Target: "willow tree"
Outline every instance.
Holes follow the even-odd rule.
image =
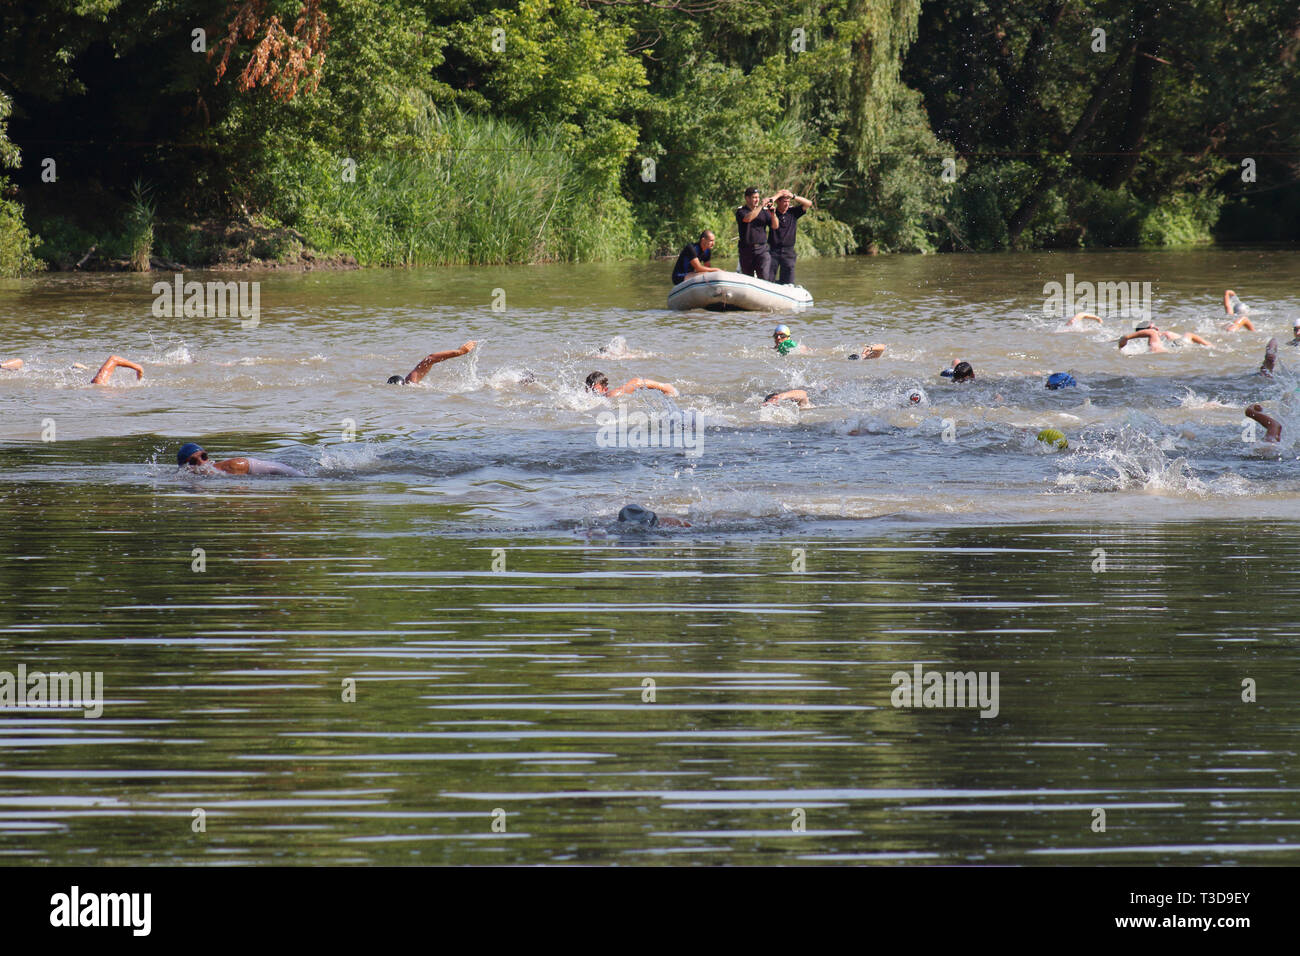
[[[840,140],[842,177],[836,215],[852,224],[861,247],[930,252],[946,225],[942,208],[957,166],[950,166],[946,177],[944,162],[948,150],[933,134],[918,93],[905,85],[900,75],[903,58],[916,37],[922,0],[848,0],[846,15],[836,30],[846,56],[845,68],[839,71],[837,97],[843,105],[844,128]]]

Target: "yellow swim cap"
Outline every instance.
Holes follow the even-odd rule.
[[[1039,432],[1037,436],[1037,440],[1054,446],[1059,449],[1064,449],[1068,448],[1068,443],[1064,434],[1058,430],[1049,428]]]

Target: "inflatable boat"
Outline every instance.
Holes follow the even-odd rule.
[[[718,271],[692,274],[672,289],[668,296],[668,308],[679,310],[701,309],[795,312],[810,308],[813,304],[811,294],[801,286],[782,285],[733,272]]]

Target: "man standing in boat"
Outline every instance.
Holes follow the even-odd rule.
[[[689,243],[681,250],[672,274],[672,281],[674,285],[680,284],[688,275],[720,270],[707,264],[711,257],[711,251],[715,243],[715,234],[709,230],[704,230],[696,243]]]
[[[751,186],[744,193],[745,204],[735,210],[735,216],[739,231],[739,273],[771,281],[771,262],[768,245],[768,229],[777,229],[780,225],[779,218],[772,208],[775,197],[760,200],[759,188]]]
[[[776,196],[774,213],[777,224],[769,228],[769,242],[773,264],[776,269],[775,281],[780,284],[794,284],[795,251],[795,237],[798,219],[808,211],[812,204],[811,200],[794,194],[789,189],[781,189]],[[791,202],[796,204],[792,209]]]

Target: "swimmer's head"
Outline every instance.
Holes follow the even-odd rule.
[[[855,352],[848,354],[847,358],[850,360],[856,360],[860,359],[860,355]]]
[[[629,504],[621,509],[618,516],[618,522],[653,528],[658,524],[658,517],[654,512],[637,504]]]
[[[403,384],[405,380],[404,380],[403,376],[398,375],[394,375],[388,378],[387,383],[391,385],[396,384]]]
[[[786,324],[780,324],[773,330],[773,338],[779,341],[791,337],[791,330]]]
[[[1293,324],[1293,332],[1296,336],[1300,336],[1300,318],[1297,318]]]
[[[190,442],[181,446],[177,453],[177,461],[178,467],[198,467],[208,461],[208,455],[204,449],[196,443]]]
[[[1055,448],[1063,450],[1068,448],[1068,442],[1064,434],[1056,429],[1047,428],[1040,431],[1036,437],[1038,441]]]
[[[1044,387],[1050,390],[1054,390],[1076,386],[1077,382],[1072,376],[1067,373],[1054,373],[1048,377]]]
[[[1157,329],[1151,321],[1144,321],[1135,326],[1135,331],[1139,331],[1152,330]]]
[[[969,362],[963,361],[953,367],[952,374],[952,378],[954,382],[972,380],[976,377],[973,368]]]
[[[908,396],[908,399],[911,404],[919,404],[922,400],[922,396],[920,392],[916,391],[912,391]]]
[[[608,389],[608,378],[603,372],[595,371],[588,375],[585,381],[586,390],[595,392],[598,394],[604,394]]]

